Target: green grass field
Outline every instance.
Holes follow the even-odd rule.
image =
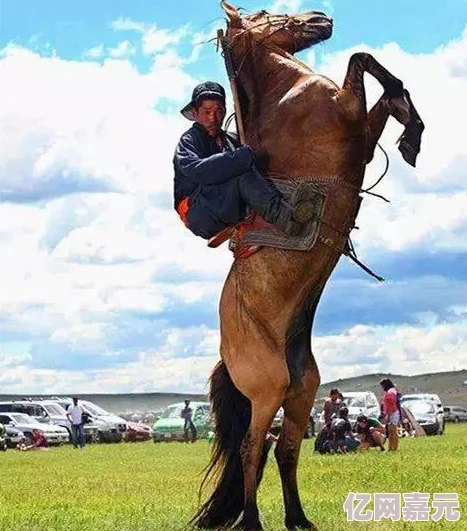
[[[0,455],[0,531],[172,531],[181,530],[195,511],[201,471],[208,461],[210,448],[206,442],[189,445],[174,443],[155,444],[147,443],[88,446],[82,453],[70,447],[53,448],[48,452],[20,453],[12,450]],[[402,440],[400,452],[391,454],[372,450],[362,454],[324,456],[312,454],[313,440],[303,442],[300,468],[300,482],[302,498],[307,516],[323,531],[366,530],[467,530],[467,425],[449,425],[444,436]],[[460,499],[462,516],[459,522],[394,522],[386,520],[365,523],[347,522],[342,506],[347,494],[351,492],[458,492]],[[283,531],[283,512],[280,484],[275,462],[271,454],[259,495],[260,510],[266,531]]]

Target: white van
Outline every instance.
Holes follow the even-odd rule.
[[[358,416],[360,415],[364,415],[368,417],[378,418],[380,414],[380,405],[375,394],[372,392],[358,391],[360,392],[342,392],[344,398],[343,402],[349,411],[348,417],[351,424],[355,423]]]
[[[359,415],[364,415],[368,417],[378,418],[380,415],[380,405],[375,394],[369,391],[347,392],[343,391],[342,394],[344,399],[343,400],[342,407],[347,407],[349,412],[348,416],[349,422],[353,425]],[[319,417],[320,428],[324,426],[324,410]]]

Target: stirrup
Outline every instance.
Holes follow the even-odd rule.
[[[216,248],[226,241],[232,237],[235,231],[236,226],[229,226],[219,232],[209,239],[207,245],[211,248]]]

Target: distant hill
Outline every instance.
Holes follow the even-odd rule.
[[[381,373],[361,376],[324,383],[319,387],[317,406],[328,393],[331,388],[336,387],[343,391],[373,391],[379,399],[381,395],[381,389],[378,382],[385,377],[391,378],[403,394],[425,392],[439,394],[444,404],[453,404],[467,406],[467,386],[462,383],[467,380],[467,370],[452,372],[433,373],[411,376],[406,376]],[[159,412],[172,403],[181,402],[186,399],[203,401],[207,400],[207,396],[200,394],[158,393],[130,393],[126,394],[77,394],[80,399],[92,401],[107,410],[114,413],[151,412]],[[14,399],[19,400],[26,397],[43,398],[51,398],[52,395],[24,395],[0,395],[0,401],[10,400]]]
[[[90,394],[54,395],[31,395],[27,394],[19,395],[0,395],[0,401],[15,400],[20,400],[26,398],[51,398],[76,396],[81,399],[90,401],[113,413],[146,412],[159,412],[165,409],[166,406],[173,403],[182,402],[186,399],[197,401],[203,401],[207,400],[207,396],[198,394],[160,393],[130,393],[128,394]]]
[[[409,376],[379,373],[338,380],[326,383],[321,385],[318,393],[318,398],[322,398],[328,394],[331,388],[338,388],[342,391],[373,391],[378,398],[383,394],[379,385],[379,381],[384,378],[389,378],[396,384],[398,389],[404,394],[425,393],[435,393],[439,395],[444,405],[451,404],[467,406],[467,383],[467,370],[449,372],[431,373]]]

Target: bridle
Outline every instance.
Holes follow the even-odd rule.
[[[235,78],[238,78],[240,72],[248,56],[259,46],[279,32],[283,30],[289,35],[292,41],[293,45],[292,55],[298,50],[297,43],[295,36],[289,27],[290,23],[294,21],[294,17],[286,15],[273,15],[273,17],[280,17],[281,21],[274,22],[270,20],[271,17],[265,12],[259,12],[263,14],[267,14],[266,20],[253,25],[240,31],[231,37],[230,41],[225,39],[224,47],[226,47],[232,52],[236,40],[255,29],[265,26],[267,28],[278,26],[276,29],[257,41],[254,41],[251,46],[247,49],[239,63],[239,65],[235,70]]]

